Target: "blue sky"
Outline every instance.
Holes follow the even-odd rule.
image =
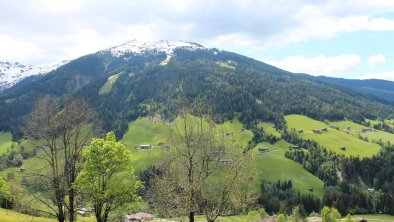
[[[16,1],[0,0],[0,61],[21,62],[25,64],[46,64],[67,59],[71,59],[125,42],[132,39],[151,41],[160,40],[185,40],[199,43],[207,47],[212,47],[235,52],[263,61],[293,72],[349,78],[374,78],[394,80],[394,0],[274,0],[161,0],[115,0],[111,1],[101,0],[24,0]]]

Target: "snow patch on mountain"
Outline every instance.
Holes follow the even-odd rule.
[[[147,42],[135,40],[131,40],[121,45],[110,48],[103,52],[111,52],[113,56],[120,57],[127,53],[142,54],[156,52],[165,52],[169,59],[173,55],[174,49],[179,48],[183,48],[189,50],[205,49],[206,48],[198,44],[184,41],[163,41]]]
[[[63,61],[61,62],[42,66],[24,65],[17,62],[13,63],[7,62],[0,62],[0,91],[1,91],[14,85],[24,79],[30,76],[38,75],[42,75],[48,73],[69,62],[70,61]]]

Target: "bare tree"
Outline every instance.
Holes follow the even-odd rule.
[[[151,203],[160,210],[166,216],[182,216],[187,215],[190,222],[194,222],[195,213],[202,213],[206,215],[208,221],[213,221],[219,216],[229,212],[233,206],[239,206],[241,202],[250,198],[243,198],[241,187],[250,181],[244,180],[246,173],[246,169],[250,158],[239,144],[231,138],[230,140],[220,129],[215,129],[215,125],[208,116],[195,117],[190,115],[190,111],[185,109],[181,113],[179,118],[174,123],[170,130],[169,141],[171,149],[165,156],[161,169],[163,173],[155,178],[153,184],[153,192],[151,192]],[[197,108],[202,107],[197,104]]]
[[[46,162],[45,167],[36,172],[32,173],[40,184],[52,194],[55,207],[48,203],[44,200],[40,200],[51,210],[51,214],[55,216],[59,222],[65,221],[67,211],[69,215],[69,221],[76,221],[76,190],[72,185],[76,179],[78,172],[77,166],[81,159],[81,153],[84,146],[88,144],[93,135],[94,123],[95,117],[93,109],[82,99],[68,98],[64,101],[48,96],[40,99],[26,119],[26,126],[25,131],[28,136],[40,142],[34,145],[41,151],[41,155],[37,156]],[[68,200],[64,200],[67,196]]]

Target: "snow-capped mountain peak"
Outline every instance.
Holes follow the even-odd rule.
[[[59,67],[69,62],[70,61],[61,61],[63,62],[51,64],[43,66],[24,65],[17,62],[13,63],[9,62],[0,62],[0,92],[5,89],[10,87],[14,85],[23,79],[30,76],[37,75],[42,75],[47,73],[58,68]]]
[[[127,53],[143,54],[149,52],[165,52],[169,58],[171,57],[175,48],[182,48],[192,50],[200,49],[204,49],[204,47],[198,44],[184,41],[156,41],[148,42],[135,40],[131,40],[121,45],[110,48],[104,51],[109,51],[113,54],[111,55],[119,57]]]

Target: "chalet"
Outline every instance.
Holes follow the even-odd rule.
[[[222,160],[218,160],[218,163],[223,165],[230,164],[231,164],[233,160],[231,159],[220,159]]]
[[[77,215],[84,217],[86,216],[86,211],[80,210],[78,210],[77,213]]]
[[[140,212],[135,214],[130,215],[126,215],[125,222],[139,222],[150,221],[154,219],[154,216],[151,214]]]
[[[347,147],[343,146],[339,148],[344,151],[347,149],[345,148]]]
[[[165,143],[164,142],[160,142],[156,145],[161,147],[165,145]]]
[[[359,218],[359,222],[367,222],[367,219],[365,218]]]
[[[363,128],[362,131],[363,133],[372,132],[375,130],[371,128]]]
[[[143,144],[139,146],[140,150],[145,150],[150,149],[153,147],[149,144]]]
[[[233,132],[226,132],[225,135],[228,136],[233,136],[234,135]]]
[[[212,150],[212,154],[215,155],[221,155],[226,154],[226,148],[224,147],[217,147],[219,148],[215,148]]]
[[[313,133],[317,134],[321,134],[321,130],[315,129],[314,128]]]
[[[259,149],[260,154],[261,153],[265,153],[269,152],[269,148],[261,147]]]
[[[304,133],[304,130],[299,130],[296,132],[300,133]]]
[[[328,128],[322,128],[321,131],[327,132],[328,130]]]

